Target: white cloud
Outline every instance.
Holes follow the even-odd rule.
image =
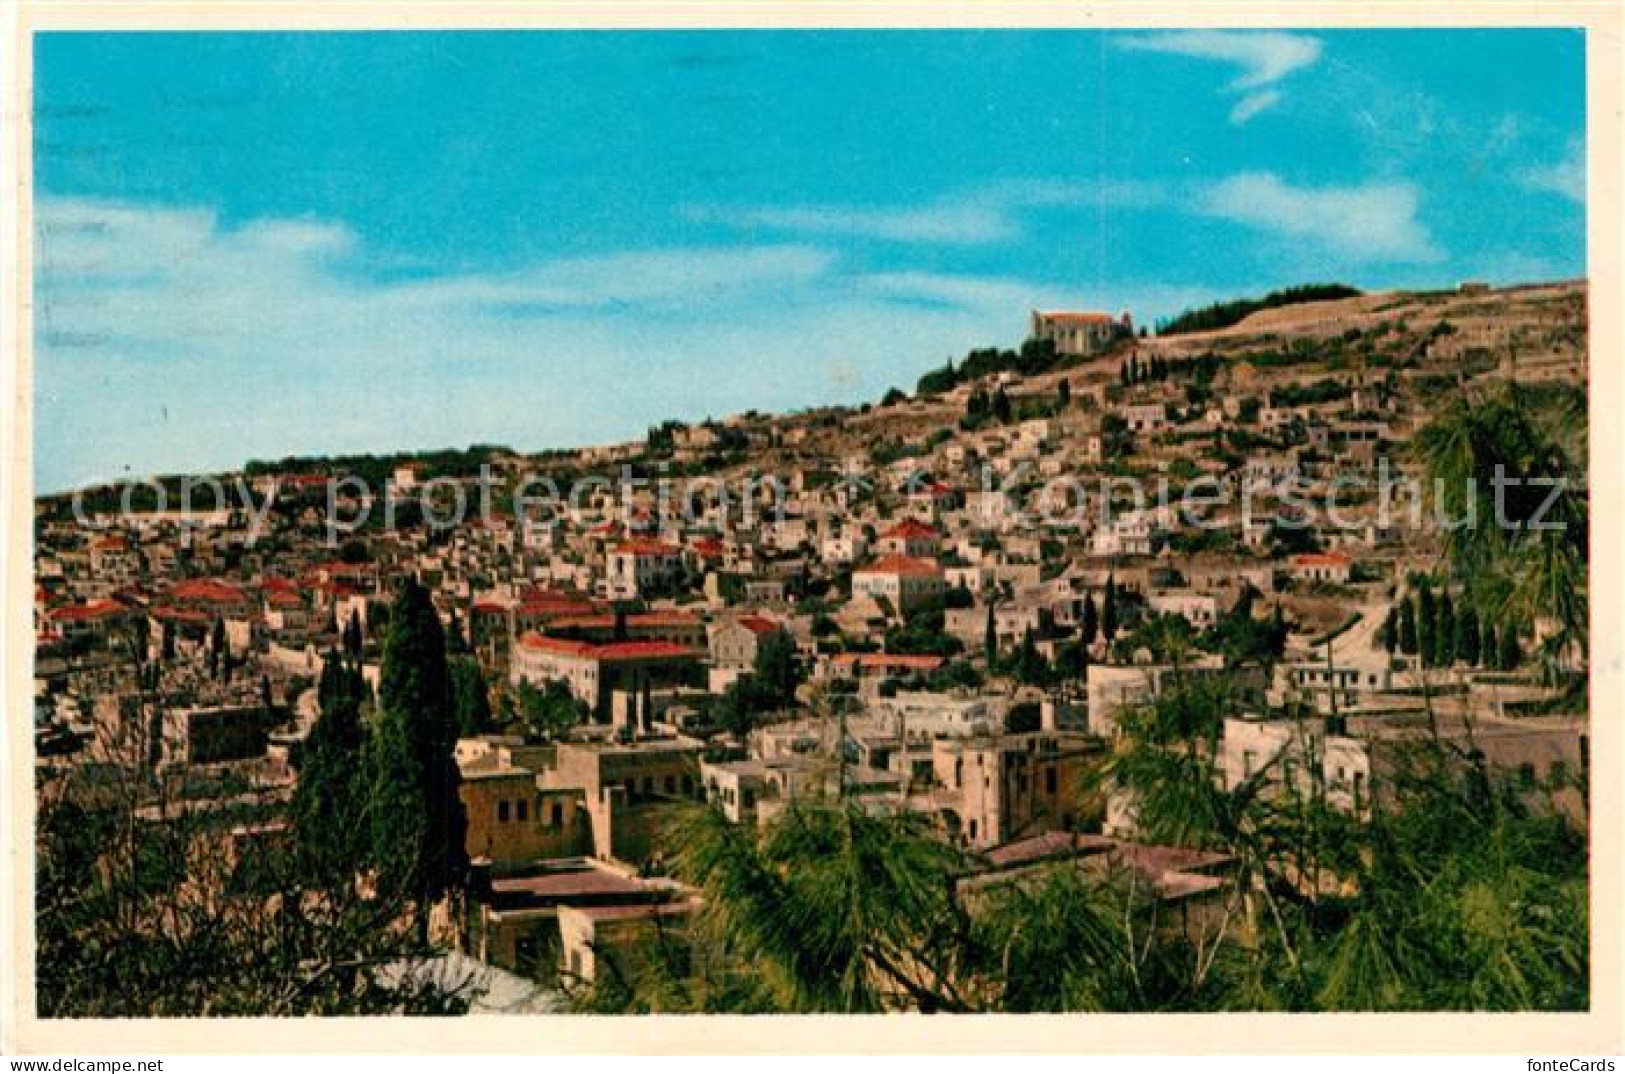
[[[1243,124],[1256,115],[1278,103],[1282,98],[1281,94],[1274,90],[1266,90],[1249,94],[1241,99],[1233,108],[1230,114],[1231,122],[1238,125]]]
[[[864,206],[829,204],[735,207],[711,205],[690,206],[686,212],[690,219],[742,229],[843,237],[869,238],[911,244],[980,245],[1008,241],[1021,233],[1026,213],[1047,208],[1091,206],[1142,207],[1155,203],[1163,196],[1159,184],[1104,179],[1092,184],[1033,181],[1005,183],[973,193],[940,198],[916,206]]]
[[[1525,168],[1517,173],[1516,179],[1528,188],[1557,194],[1578,203],[1584,203],[1586,196],[1586,162],[1583,146],[1576,140],[1570,144],[1564,157],[1555,163]]]
[[[598,256],[552,258],[511,271],[377,277],[377,254],[344,224],[300,219],[228,223],[206,210],[93,199],[37,198],[35,391],[36,475],[42,490],[128,474],[231,467],[250,457],[502,441],[522,449],[615,440],[662,419],[873,399],[891,385],[909,386],[931,360],[1019,336],[1029,288],[1022,284],[937,277],[910,280],[848,271],[831,250],[796,243],[618,251]]]
[[[1230,114],[1231,122],[1240,125],[1278,103],[1283,97],[1275,85],[1292,73],[1315,63],[1321,55],[1322,45],[1319,39],[1305,35],[1271,31],[1183,31],[1127,38],[1119,43],[1126,50],[1164,53],[1225,63],[1239,69],[1239,73],[1225,88],[1227,92],[1242,96]]]
[[[1199,212],[1265,231],[1286,239],[1313,244],[1325,252],[1363,262],[1434,262],[1443,256],[1417,216],[1419,198],[1414,187],[1406,183],[1372,183],[1359,186],[1311,188],[1290,186],[1271,173],[1245,173],[1220,181],[1201,193],[1195,206]]]

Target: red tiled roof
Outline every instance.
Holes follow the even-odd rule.
[[[609,643],[594,647],[593,656],[602,661],[632,660],[668,658],[696,658],[700,655],[693,649],[667,641],[651,640],[634,640]]]
[[[1336,551],[1325,553],[1307,553],[1295,555],[1292,560],[1293,566],[1347,566],[1351,564],[1350,558],[1344,554]]]
[[[54,621],[85,621],[105,618],[129,613],[130,609],[116,601],[103,599],[79,605],[70,605],[52,610],[49,614],[49,618]]]
[[[772,619],[758,615],[745,615],[739,617],[735,622],[759,636],[777,632],[782,629],[781,625]]]
[[[1114,840],[1099,835],[1052,831],[1002,845],[987,851],[986,856],[990,862],[1002,868],[1063,855],[1094,853],[1112,849],[1116,844]]]
[[[162,606],[153,609],[151,613],[153,617],[162,621],[185,622],[197,624],[207,624],[213,622],[212,618],[208,613],[197,610],[176,608],[171,606]]]
[[[699,620],[691,613],[675,610],[628,614],[625,622],[628,627],[686,626],[698,624]],[[610,614],[579,615],[554,619],[549,625],[549,629],[558,630],[572,629],[583,630],[613,628],[616,618]]]
[[[481,600],[473,603],[471,607],[471,614],[478,615],[506,615],[510,607],[505,603],[495,600]]]
[[[523,592],[518,610],[521,615],[532,616],[553,616],[584,615],[596,613],[600,607],[596,601],[581,595],[538,587],[530,587]]]
[[[1116,324],[1116,318],[1106,313],[1094,311],[1056,311],[1056,312],[1039,312],[1040,320],[1065,324]]]
[[[530,650],[582,657],[588,657],[593,647],[590,643],[569,639],[550,637],[528,630],[519,639],[520,646]]]
[[[520,638],[520,645],[533,651],[548,652],[603,662],[657,659],[697,658],[700,654],[688,647],[661,640],[637,640],[597,644],[541,635],[535,632],[527,632]]]
[[[938,539],[940,535],[937,530],[930,526],[913,519],[907,519],[900,522],[888,530],[883,536],[887,538],[916,539]]]
[[[681,554],[681,548],[659,540],[643,538],[636,538],[621,542],[614,548],[615,554],[628,554],[639,557],[673,557]]]
[[[247,604],[248,598],[244,591],[236,586],[216,579],[189,579],[176,584],[170,591],[170,598],[176,600],[214,604]]]
[[[881,558],[866,566],[860,568],[854,573],[863,574],[892,574],[918,576],[934,575],[941,572],[940,566],[935,560],[899,555],[892,555]]]

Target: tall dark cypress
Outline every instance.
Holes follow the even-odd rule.
[[[1453,601],[1448,591],[1444,591],[1440,595],[1437,605],[1434,638],[1433,662],[1435,666],[1447,668],[1452,666],[1456,659],[1456,614]]]
[[[365,729],[361,713],[367,689],[360,675],[332,652],[324,662],[318,688],[320,713],[303,747],[291,810],[296,858],[305,881],[319,887],[342,887],[367,859],[369,848],[365,823],[368,790],[364,760]]]
[[[379,723],[373,749],[370,820],[374,860],[385,888],[419,901],[420,929],[429,905],[460,883],[465,868],[463,815],[458,793],[459,777],[453,754],[456,736],[443,630],[427,590],[413,579],[403,585],[392,610],[384,642],[379,694]]]
[[[995,612],[992,600],[987,601],[984,631],[984,654],[989,670],[997,664],[998,653]]]

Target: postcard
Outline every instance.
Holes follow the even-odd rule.
[[[15,982],[8,1031],[20,1051],[376,1050],[1433,1050],[1600,1054],[1620,1048],[1619,845],[1618,608],[1607,572],[1619,377],[1619,10],[1458,6],[1198,11],[1194,5],[950,9],[278,7],[23,4],[14,48],[17,346],[9,500],[7,694]]]

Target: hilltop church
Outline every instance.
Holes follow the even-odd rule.
[[[1100,353],[1119,340],[1131,337],[1134,331],[1131,315],[1126,311],[1116,318],[1101,312],[1045,312],[1033,310],[1030,319],[1030,339],[1053,341],[1058,354],[1087,357]]]

